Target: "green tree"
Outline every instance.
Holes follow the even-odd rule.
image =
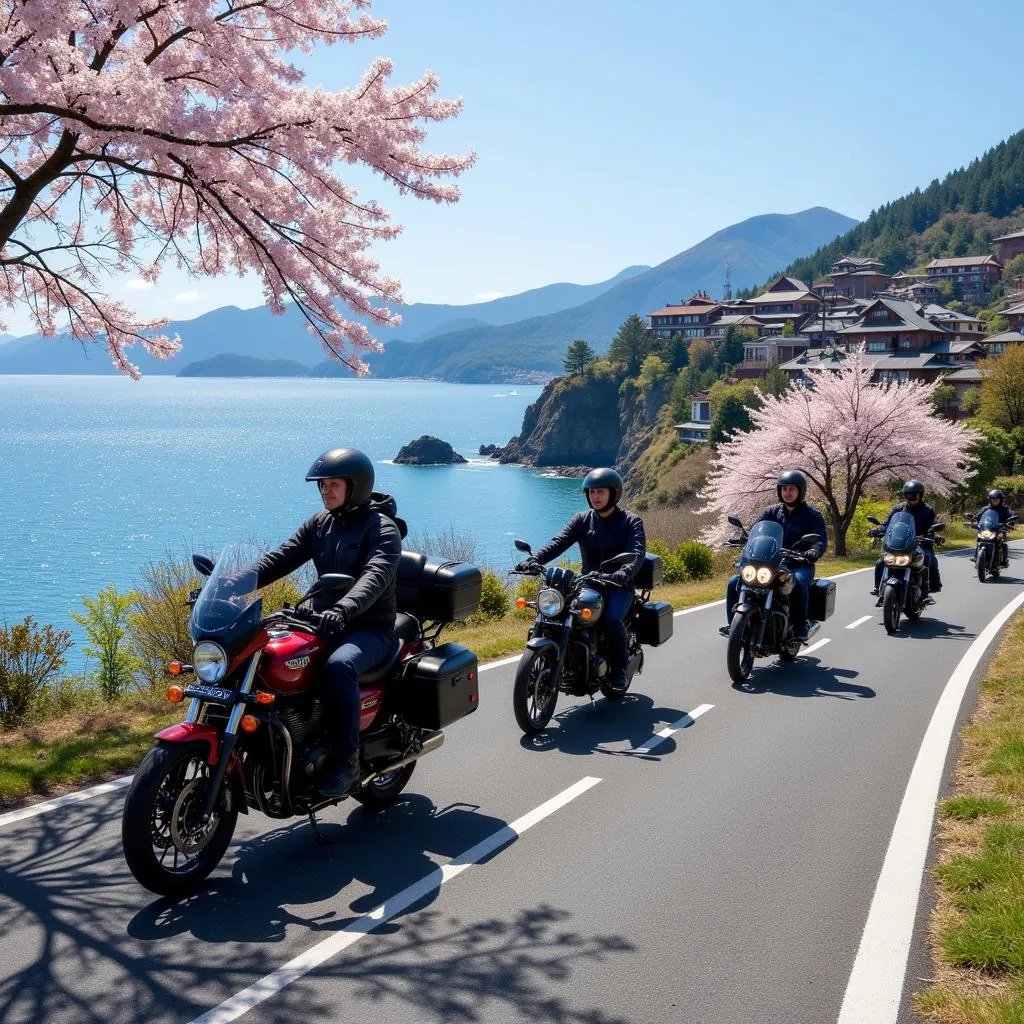
[[[84,647],[84,652],[98,661],[100,686],[105,699],[116,699],[128,689],[139,661],[130,653],[125,644],[131,611],[136,599],[135,594],[121,594],[111,582],[95,599],[86,597],[81,600],[87,611],[83,613],[71,613],[73,619],[84,627],[90,646]]]
[[[666,377],[668,372],[667,366],[663,359],[657,355],[652,353],[646,357],[642,365],[639,377],[641,384],[648,385]]]
[[[638,374],[644,360],[654,347],[654,337],[641,317],[633,313],[623,322],[611,344],[608,355],[610,361],[624,368],[628,376],[633,377]]]
[[[674,373],[687,366],[689,360],[687,339],[676,335],[669,338],[663,339],[658,347],[657,353],[666,362],[669,372]]]
[[[773,365],[757,384],[763,393],[779,397],[790,385],[791,380],[789,375],[777,365]]]
[[[714,348],[707,339],[699,338],[693,340],[689,346],[689,366],[695,367],[700,373],[712,369],[714,362]]]
[[[694,366],[689,365],[678,373],[673,384],[671,393],[672,415],[677,422],[689,420],[692,412],[691,397],[699,388],[701,374]]]
[[[22,723],[29,714],[40,692],[52,675],[64,665],[66,653],[72,645],[70,632],[56,631],[49,625],[39,628],[30,615],[20,623],[0,626],[0,728],[11,728]]]
[[[585,367],[595,360],[596,354],[585,339],[577,338],[570,343],[562,364],[567,374],[574,375],[581,373]]]
[[[988,323],[986,329],[987,335],[991,336],[1009,331],[1010,327],[1010,323],[1007,317],[998,315],[991,318]]]
[[[793,320],[786,320],[783,327],[782,336],[788,338],[795,336],[796,332]]]
[[[970,498],[980,498],[991,486],[997,476],[1011,473],[1016,455],[1016,446],[1014,440],[1008,432],[981,419],[973,419],[967,424],[981,434],[968,448],[973,466],[973,475],[959,488],[954,492],[954,500],[964,501]]]
[[[734,430],[750,430],[751,422],[748,410],[738,394],[729,394],[715,407],[708,439],[712,445],[716,445],[727,438]]]
[[[940,384],[935,390],[931,396],[930,400],[932,405],[936,412],[942,412],[946,406],[955,402],[956,398],[956,390],[953,385],[945,384]]]
[[[977,387],[969,387],[964,392],[960,400],[959,407],[961,413],[966,417],[971,417],[975,416],[979,413],[981,406],[981,389]]]
[[[744,343],[747,335],[753,336],[753,332],[739,329],[732,323],[727,327],[721,343],[715,357],[715,368],[718,373],[723,373],[727,366],[735,366],[742,362],[744,355]]]
[[[985,360],[981,397],[981,417],[989,422],[1008,430],[1024,426],[1024,345],[1012,345],[1000,356]]]

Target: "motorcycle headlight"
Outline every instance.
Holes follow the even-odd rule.
[[[993,539],[996,535],[994,531],[988,530],[983,530],[978,533],[978,539],[988,540]]]
[[[884,563],[887,565],[896,565],[896,555],[889,553],[885,553],[883,557]]]
[[[762,566],[757,569],[756,574],[756,579],[757,583],[763,586],[767,586],[771,581],[774,575],[774,571],[770,567]]]
[[[894,564],[901,567],[909,565],[912,557],[908,554],[895,555],[895,560]]]
[[[562,594],[558,590],[546,588],[539,591],[537,602],[537,607],[541,614],[547,617],[554,617],[561,613],[565,604],[565,600]]]
[[[226,653],[220,645],[211,641],[201,641],[194,648],[192,661],[194,670],[198,678],[205,683],[215,683],[222,679],[227,672],[228,664],[228,658]]]
[[[743,582],[749,584],[754,583],[757,576],[757,568],[750,564],[743,566],[740,574]]]

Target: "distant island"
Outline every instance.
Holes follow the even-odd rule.
[[[177,377],[309,377],[314,375],[311,368],[293,360],[281,359],[264,359],[232,353],[224,353],[204,360],[189,363],[178,372]]]

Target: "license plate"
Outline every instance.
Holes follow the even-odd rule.
[[[233,690],[213,686],[198,684],[192,684],[185,688],[184,693],[185,697],[196,698],[208,701],[227,704],[234,704],[236,695]]]

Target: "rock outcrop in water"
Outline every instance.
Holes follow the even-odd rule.
[[[435,465],[444,465],[465,463],[469,461],[455,451],[449,443],[429,435],[423,435],[403,446],[394,460],[397,464],[430,466]]]

